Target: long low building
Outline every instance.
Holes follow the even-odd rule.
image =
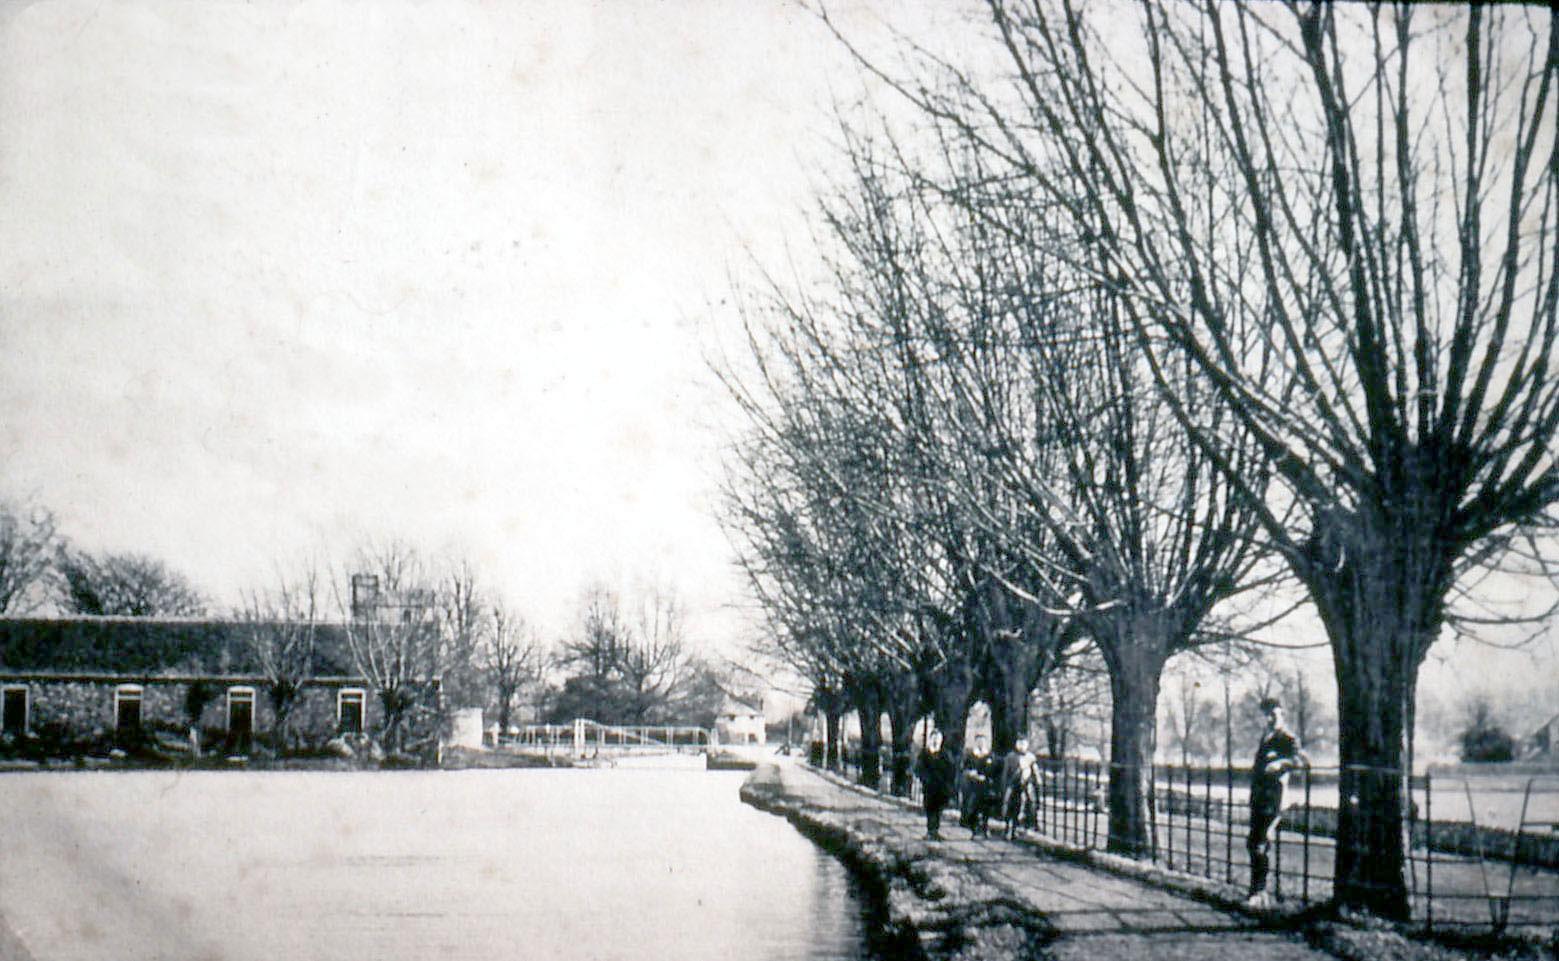
[[[289,719],[290,741],[302,748],[317,748],[337,735],[372,732],[383,725],[384,710],[368,679],[353,668],[345,623],[263,624],[230,620],[103,617],[0,619],[0,737],[70,746],[109,741],[127,742],[155,732],[186,732],[193,724],[210,744],[247,747],[255,734],[269,740],[277,727],[269,674],[261,668],[256,631],[309,629],[308,658]],[[418,723],[409,734],[412,741],[429,737],[433,711],[412,711]],[[416,685],[421,703],[436,709],[438,684],[435,677]]]

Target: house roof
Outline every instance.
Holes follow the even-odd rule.
[[[760,715],[764,712],[760,709],[756,708],[727,694],[720,705],[719,715]]]
[[[132,673],[242,673],[258,671],[247,632],[257,626],[246,622],[191,618],[81,617],[63,618],[0,618],[0,669],[12,672],[44,671]],[[343,624],[318,623],[312,675],[355,675],[347,647]]]

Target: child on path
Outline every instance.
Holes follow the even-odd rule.
[[[1035,757],[1029,750],[1029,740],[1023,736],[1015,740],[1014,749],[1004,757],[1001,772],[1001,813],[1006,825],[1004,834],[1007,839],[1014,839],[1020,819],[1024,816],[1034,779]]]

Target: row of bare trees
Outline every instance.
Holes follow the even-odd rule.
[[[1185,4],[1104,5],[988,0],[986,43],[947,57],[917,46],[892,63],[860,62],[912,110],[909,123],[862,111],[841,124],[850,176],[821,203],[817,277],[755,284],[741,301],[747,348],[718,366],[751,425],[730,456],[725,517],[782,656],[813,680],[824,711],[852,702],[869,718],[887,709],[895,738],[924,713],[957,742],[969,704],[986,700],[1002,747],[1037,681],[1089,645],[1107,667],[1111,705],[1110,848],[1129,854],[1147,850],[1147,782],[1162,669],[1176,652],[1258,630],[1287,611],[1280,586],[1293,584],[1323,625],[1335,659],[1342,784],[1337,874],[1338,901],[1396,918],[1408,914],[1404,829],[1416,679],[1427,650],[1446,631],[1490,620],[1488,577],[1542,575],[1559,489],[1559,265],[1558,35],[1548,10],[1380,6]]]

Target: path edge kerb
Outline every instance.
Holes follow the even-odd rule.
[[[777,780],[778,768],[771,763],[759,766],[742,784],[738,795],[743,802],[759,810],[785,818],[801,833],[844,864],[862,885],[882,926],[880,931],[868,932],[868,936],[897,949],[893,955],[911,961],[923,961],[927,958],[914,917],[916,913],[906,910],[905,897],[916,897],[902,874],[903,867],[889,851],[868,850],[859,837],[843,825],[829,823],[815,816],[803,803],[784,796]]]
[[[918,859],[898,845],[876,841],[854,824],[821,814],[804,801],[788,795],[779,780],[777,764],[765,763],[741,785],[740,800],[757,809],[786,818],[799,831],[841,861],[857,876],[874,902],[877,929],[868,933],[875,949],[873,956],[912,959],[982,958],[987,959],[1039,957],[1039,949],[1058,935],[1050,921],[1025,905],[1015,904],[1004,898],[972,900],[949,889],[958,887],[937,859]],[[848,787],[847,783],[831,778],[829,784]]]
[[[1014,842],[1031,848],[1049,857],[1076,863],[1098,870],[1145,883],[1183,895],[1223,910],[1240,913],[1260,920],[1264,925],[1277,929],[1302,926],[1303,922],[1316,916],[1316,908],[1307,909],[1255,908],[1247,904],[1236,887],[1175,872],[1123,856],[1096,850],[1082,850],[1064,845],[1027,829],[1020,829]],[[918,805],[906,798],[881,793],[830,771],[808,768],[809,772],[841,788],[879,801],[896,805],[909,810],[919,810]]]

